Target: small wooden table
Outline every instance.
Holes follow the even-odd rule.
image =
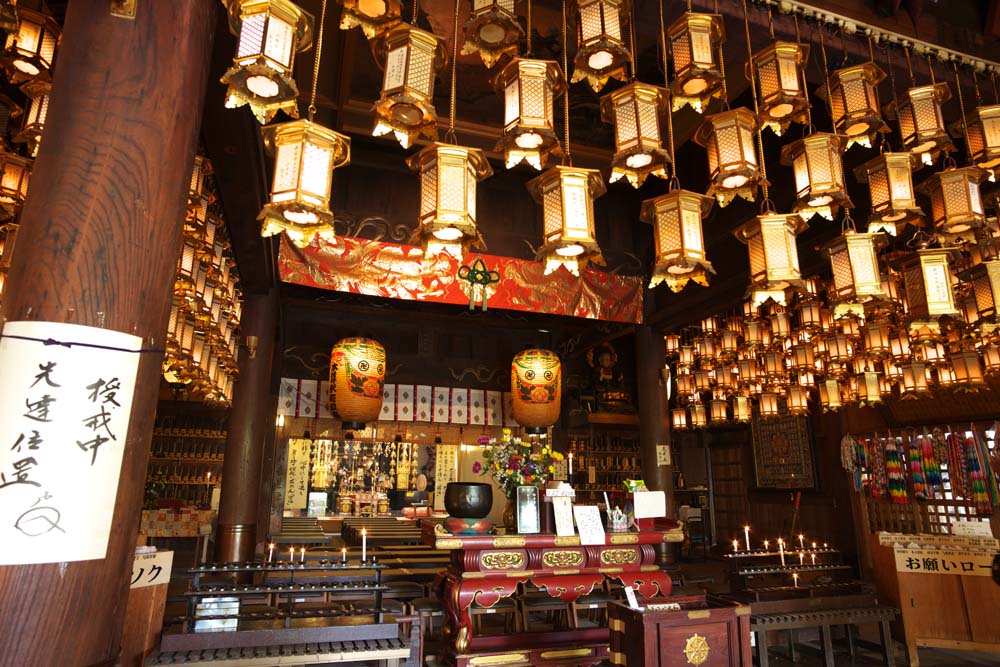
[[[518,636],[475,636],[469,610],[473,604],[488,608],[513,595],[521,583],[529,582],[568,604],[589,593],[606,579],[615,579],[634,588],[642,597],[667,596],[671,591],[671,578],[656,565],[655,544],[683,541],[683,530],[678,522],[666,521],[663,529],[637,533],[608,533],[602,545],[582,546],[579,536],[561,537],[550,534],[453,536],[438,524],[426,521],[421,523],[423,543],[441,550],[451,550],[451,562],[438,583],[439,593],[447,621],[447,631],[458,667],[470,663],[474,651],[513,650],[534,644],[548,647],[603,644],[606,648],[609,636],[607,628],[590,628],[547,633],[524,633]]]

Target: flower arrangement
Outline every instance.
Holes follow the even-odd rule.
[[[508,498],[514,498],[518,485],[542,485],[554,472],[554,463],[563,460],[563,454],[552,450],[548,445],[538,447],[512,436],[510,429],[504,428],[499,442],[494,438],[481,437],[478,444],[485,445],[483,455],[486,462],[485,467],[478,462],[473,465],[473,472],[482,475],[491,474],[499,484]]]

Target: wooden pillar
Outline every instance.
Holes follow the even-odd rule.
[[[208,60],[219,4],[205,0],[138,1],[136,19],[112,17],[108,0],[75,0],[69,5],[58,54],[44,140],[34,169],[2,312],[2,321],[30,319],[96,326],[141,336],[147,348],[163,348],[187,195],[208,72]],[[102,560],[0,567],[0,665],[111,665],[117,660],[141,507],[163,356],[145,353],[140,363],[106,557]]]
[[[216,541],[215,558],[217,562],[242,562],[252,560],[255,551],[258,497],[261,492],[261,462],[266,440],[273,438],[274,422],[271,395],[271,372],[277,326],[277,289],[273,288],[263,295],[250,295],[245,298],[241,332],[241,345],[246,346],[250,337],[256,337],[256,348],[252,357],[246,347],[241,351],[238,380],[235,387],[228,428]]]
[[[637,325],[635,333],[635,348],[638,408],[640,424],[640,447],[643,479],[650,490],[663,490],[666,496],[667,516],[676,517],[673,489],[673,465],[661,466],[657,464],[657,446],[670,446],[670,435],[667,419],[667,402],[660,373],[665,364],[665,350],[662,338],[648,325]],[[676,549],[667,548],[663,561],[669,563],[676,559]]]

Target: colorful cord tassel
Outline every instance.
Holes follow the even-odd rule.
[[[935,451],[933,439],[925,430],[922,436],[918,437],[921,446],[922,462],[925,477],[925,481],[928,487],[929,495],[932,497],[941,490],[942,482],[942,478],[940,466]]]
[[[908,456],[911,482],[914,497],[919,500],[925,500],[927,497],[927,492],[923,468],[923,458],[921,445],[914,439],[909,439],[904,435],[902,444]]]
[[[966,452],[969,488],[971,492],[971,499],[978,516],[989,516],[992,512],[992,507],[984,473],[980,463],[977,448],[973,438],[969,438],[966,442]]]
[[[900,504],[908,503],[907,485],[902,457],[893,437],[891,435],[885,442],[885,465],[888,482],[889,494],[893,503]]]

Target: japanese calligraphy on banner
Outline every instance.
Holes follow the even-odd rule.
[[[133,562],[131,582],[130,588],[139,588],[154,585],[169,583],[172,566],[173,551],[156,551],[158,552],[136,554]]]
[[[451,482],[457,481],[458,445],[439,445],[435,448],[437,452],[436,459],[434,505],[435,511],[443,511],[446,486]]]
[[[991,576],[993,553],[986,551],[970,550],[911,549],[896,547],[894,553],[897,571],[925,574],[956,574],[966,576]]]
[[[285,486],[285,502],[284,509],[288,510],[303,509],[307,508],[309,479],[310,448],[312,441],[308,439],[290,439],[288,443],[287,464]]]
[[[36,322],[7,322],[0,340],[0,565],[58,562],[101,559],[106,555],[141,348],[141,338],[109,330],[64,323]]]

